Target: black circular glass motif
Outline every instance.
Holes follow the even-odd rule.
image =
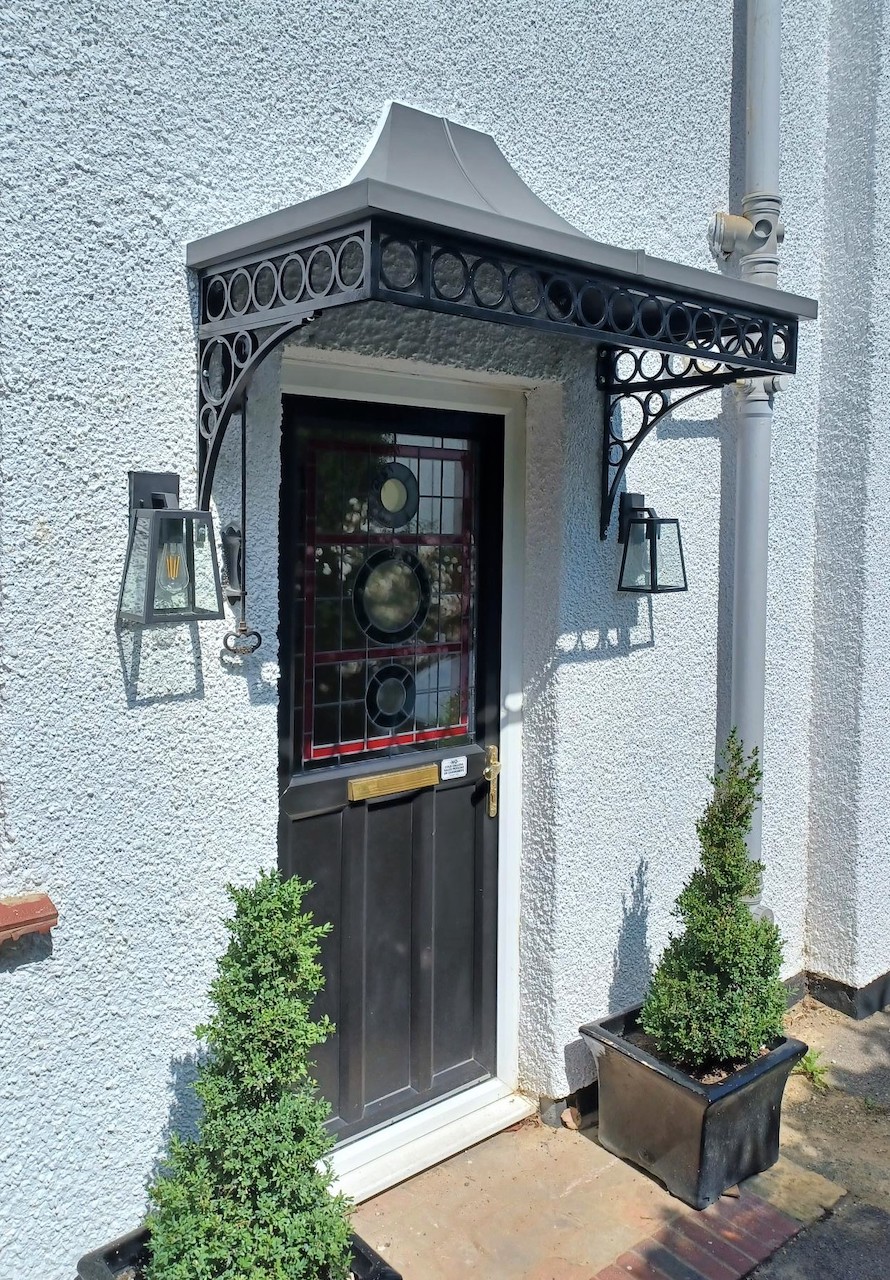
[[[388,664],[378,669],[370,679],[366,696],[366,706],[369,719],[380,728],[391,730],[400,727],[413,717],[415,703],[415,684],[413,675],[401,664]]]
[[[369,556],[358,571],[352,595],[354,612],[360,627],[372,640],[385,645],[412,637],[423,624],[430,607],[430,581],[426,569],[412,552],[402,548],[382,548]]]
[[[374,523],[393,529],[402,527],[411,521],[417,513],[419,502],[419,491],[417,479],[412,471],[402,463],[390,462],[379,470],[372,483],[369,498],[369,515]]]

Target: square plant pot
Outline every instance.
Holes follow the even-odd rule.
[[[148,1243],[149,1235],[147,1229],[138,1229],[85,1256],[78,1262],[77,1273],[80,1280],[123,1280],[123,1276],[140,1278],[141,1268],[148,1262]],[[357,1236],[352,1235],[352,1275],[355,1280],[401,1280],[400,1274],[386,1263],[373,1249]]]
[[[579,1029],[596,1060],[599,1086],[599,1141],[606,1150],[641,1167],[664,1184],[671,1193],[696,1209],[704,1209],[737,1183],[772,1166],[778,1158],[781,1103],[789,1072],[808,1050],[800,1040],[785,1037],[767,1053],[715,1084],[703,1084],[628,1041],[625,1037],[637,1029],[639,1008],[633,1009],[583,1026]]]

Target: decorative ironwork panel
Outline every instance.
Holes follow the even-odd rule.
[[[372,296],[398,303],[616,343],[718,360],[728,364],[777,373],[793,373],[796,365],[797,322],[789,317],[759,309],[702,300],[679,291],[673,293],[661,288],[647,291],[643,286],[526,257],[469,238],[448,241],[412,227],[373,223]]]
[[[663,418],[681,404],[706,392],[746,377],[749,370],[698,357],[624,348],[602,348],[598,355],[597,384],[605,393],[602,459],[600,537],[606,539],[617,492],[628,463],[642,442]]]
[[[370,225],[365,223],[343,229],[326,238],[300,239],[274,253],[236,261],[202,274],[200,299],[198,420],[199,508],[207,509],[218,452],[231,416],[238,409],[255,369],[272,349],[321,310],[367,298],[369,294]]]
[[[587,272],[470,237],[448,238],[414,224],[374,218],[238,259],[201,272],[198,413],[199,509],[208,508],[215,465],[229,419],[241,404],[254,370],[274,347],[322,310],[369,298],[590,339],[601,346],[599,365],[601,386],[611,386],[603,467],[604,529],[608,523],[617,483],[636,445],[678,398],[663,406],[657,397],[671,390],[694,394],[750,373],[792,374],[796,367],[798,320],[764,309],[711,300],[602,273]],[[682,367],[663,360],[654,376],[634,375],[640,386],[624,385],[616,372],[615,353],[633,348],[682,360]],[[636,405],[642,418],[632,438],[618,433],[616,402]]]
[[[304,670],[302,686],[303,761],[307,763],[352,759],[380,752],[472,740],[475,543],[474,446],[466,440],[384,433],[315,434],[306,441],[305,546],[302,595]]]

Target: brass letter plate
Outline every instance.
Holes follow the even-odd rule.
[[[437,763],[420,767],[348,780],[348,800],[352,802],[375,799],[395,794],[436,786],[439,781],[439,769]]]

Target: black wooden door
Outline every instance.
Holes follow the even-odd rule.
[[[317,918],[333,924],[322,955],[327,982],[319,1006],[336,1022],[337,1034],[317,1053],[317,1077],[332,1107],[331,1126],[340,1138],[351,1137],[494,1074],[496,1045],[497,822],[484,770],[498,744],[504,420],[488,415],[286,396],[283,421],[280,551],[280,866],[314,883],[309,903]]]

